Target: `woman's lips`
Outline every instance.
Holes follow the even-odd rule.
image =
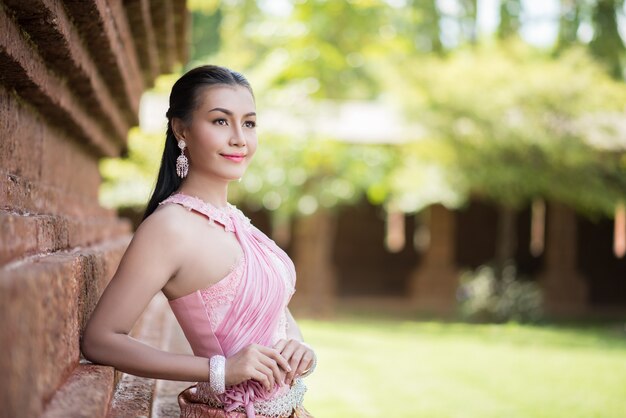
[[[244,160],[245,159],[245,155],[235,155],[221,154],[223,157],[228,159],[234,162],[240,162]]]

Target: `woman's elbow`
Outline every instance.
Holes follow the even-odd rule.
[[[94,363],[101,363],[101,359],[99,353],[101,350],[101,345],[98,341],[97,334],[91,329],[88,326],[84,331],[82,336],[80,340],[80,349],[84,357],[88,360]]]

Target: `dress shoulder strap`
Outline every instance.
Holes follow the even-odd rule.
[[[181,205],[189,210],[193,210],[206,216],[209,220],[209,222],[216,222],[223,226],[226,231],[231,232],[235,231],[233,221],[230,215],[231,207],[229,206],[224,209],[218,208],[204,201],[197,197],[188,195],[181,193],[176,193],[169,196],[158,204],[161,205],[167,203],[175,203]]]

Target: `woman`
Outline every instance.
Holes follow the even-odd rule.
[[[271,240],[250,223],[243,213],[227,202],[228,183],[242,177],[257,148],[255,102],[251,86],[241,74],[218,66],[202,66],[189,71],[174,84],[171,94],[165,148],[156,186],[143,219],[126,251],[114,276],[102,295],[84,332],[81,348],[86,358],[135,375],[162,379],[199,382],[179,394],[181,416],[206,417],[284,417],[309,416],[301,405],[305,387],[301,379],[314,370],[316,359],[313,350],[303,342],[301,333],[287,307],[295,286],[295,269],[289,257]],[[194,352],[193,356],[160,351],[129,337],[128,333],[153,296],[160,291],[164,293]]]

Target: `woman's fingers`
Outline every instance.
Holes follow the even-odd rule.
[[[226,371],[226,378],[228,385],[233,385],[249,379],[253,379],[258,381],[270,391],[278,383],[287,382],[286,373],[294,371],[290,365],[290,363],[280,352],[273,348],[253,344],[240,351],[227,360]],[[294,368],[298,366],[298,362],[294,362]],[[266,378],[261,378],[262,374]]]
[[[275,382],[283,382],[285,377],[285,372],[280,369],[276,361],[270,357],[266,357],[264,358],[266,359],[262,360],[263,364],[271,370],[272,378]]]
[[[305,347],[298,347],[293,353],[290,359],[291,371],[288,375],[286,383],[290,385],[294,378],[302,372],[298,372],[298,368],[301,362],[302,356],[303,358]]]
[[[312,366],[313,359],[313,355],[310,349],[304,347],[304,351],[298,365],[295,369],[295,376],[299,376],[301,375]]]
[[[292,339],[288,343],[284,348],[280,354],[289,360],[290,370],[287,374],[285,381],[285,383],[290,384],[294,377],[301,358],[301,354],[296,356],[296,353],[304,348],[297,340]]]
[[[286,356],[283,355],[275,349],[267,347],[260,347],[259,351],[266,356],[272,359],[277,363],[279,367],[288,372],[292,370]]]
[[[280,353],[282,353],[283,348],[287,345],[288,341],[289,340],[283,339],[281,339],[275,344],[273,348]]]
[[[266,373],[260,370],[256,369],[251,373],[251,374],[250,378],[257,381],[263,385],[267,391],[270,391],[273,386],[273,384],[270,380],[268,376],[272,376],[268,369]]]

